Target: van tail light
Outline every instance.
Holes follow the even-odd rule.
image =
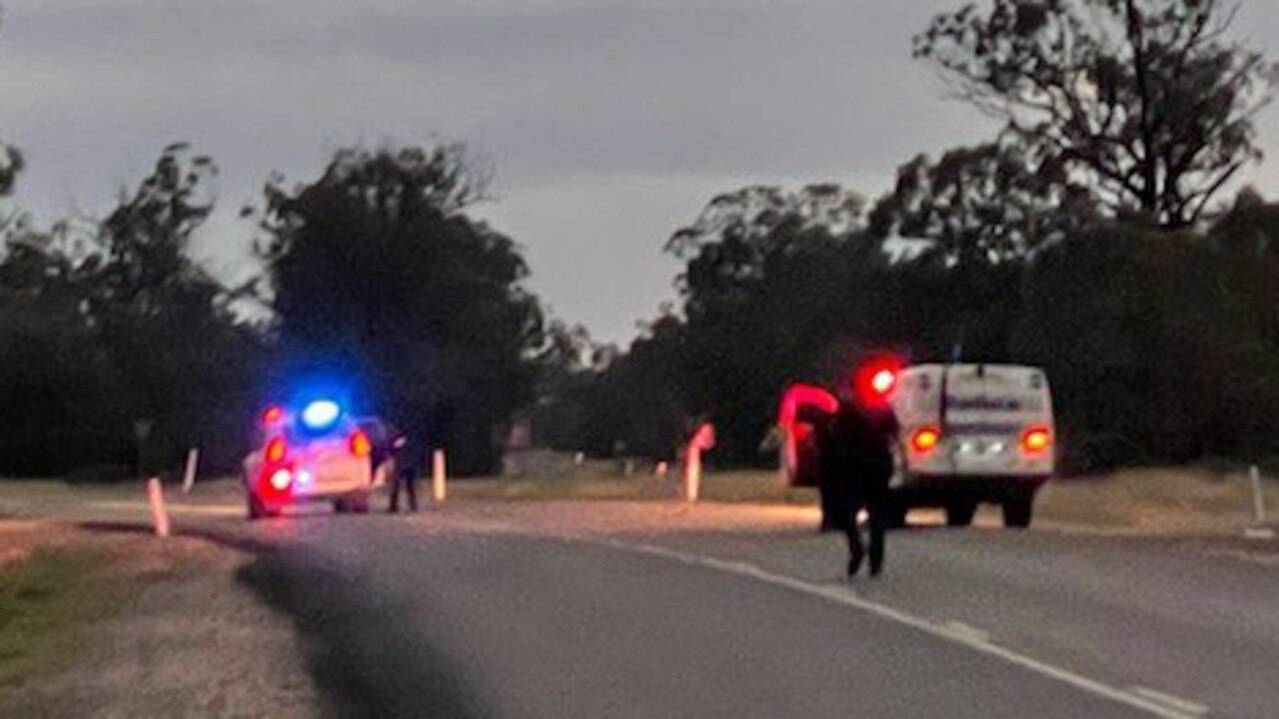
[[[1047,451],[1052,447],[1053,439],[1051,431],[1045,427],[1032,427],[1024,432],[1021,439],[1021,445],[1023,450],[1029,454],[1040,454]]]
[[[264,454],[265,460],[273,464],[282,462],[285,458],[287,453],[287,443],[283,437],[277,436],[270,440],[267,445]]]
[[[351,453],[359,457],[366,457],[370,455],[372,451],[372,444],[367,434],[362,430],[356,430],[351,434],[349,442]]]
[[[935,427],[928,426],[917,429],[912,435],[910,441],[910,445],[912,450],[917,453],[922,454],[930,452],[937,448],[941,439],[941,432]]]

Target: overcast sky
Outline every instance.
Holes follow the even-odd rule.
[[[255,199],[268,172],[277,169],[296,181],[314,178],[334,149],[350,144],[423,143],[438,137],[466,140],[496,166],[495,202],[481,212],[525,247],[533,272],[531,284],[561,319],[585,324],[600,340],[626,340],[671,292],[676,266],[660,252],[671,231],[692,220],[713,195],[745,184],[838,181],[874,197],[888,188],[894,168],[917,153],[985,139],[991,127],[968,107],[942,101],[938,77],[909,57],[910,39],[937,11],[959,7],[961,0],[157,0],[0,0],[6,12],[0,47],[0,135],[22,148],[30,166],[20,184],[19,201],[45,221],[74,209],[102,213],[121,187],[143,177],[164,145],[185,139],[220,163],[223,212],[202,234],[199,251],[222,273],[244,273],[251,230],[233,218],[234,210]],[[1246,0],[1238,28],[1251,44],[1279,59],[1279,2]],[[1251,170],[1247,180],[1279,196],[1279,111],[1278,107],[1262,117],[1261,138],[1274,162]]]

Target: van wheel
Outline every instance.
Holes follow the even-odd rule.
[[[953,502],[946,505],[946,515],[947,525],[953,527],[966,527],[972,524],[976,509],[976,502],[962,502]]]
[[[1004,501],[1002,506],[1005,528],[1028,528],[1031,524],[1033,513],[1034,491],[1023,491]]]
[[[347,500],[349,511],[358,514],[368,514],[370,510],[369,500],[366,496]]]

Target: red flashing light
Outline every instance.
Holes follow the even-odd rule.
[[[881,369],[871,378],[871,387],[877,393],[883,395],[888,393],[896,386],[897,377],[895,373],[887,369]]]
[[[1025,432],[1022,436],[1022,447],[1027,453],[1036,454],[1042,453],[1048,450],[1052,445],[1052,433],[1047,427],[1032,427]]]
[[[264,456],[267,462],[274,463],[278,463],[283,461],[287,453],[287,444],[284,438],[277,436],[270,440],[267,445],[264,452]]]
[[[880,357],[865,363],[854,372],[853,385],[854,395],[862,405],[874,408],[881,408],[890,402],[898,386],[899,374],[903,364],[899,359],[892,357]]]
[[[264,410],[261,419],[262,425],[270,427],[279,424],[283,418],[283,408],[273,405]]]
[[[910,444],[912,449],[917,453],[927,453],[932,451],[939,445],[941,438],[941,434],[939,430],[933,427],[924,427],[915,431],[911,437]]]
[[[350,451],[355,455],[359,457],[365,457],[370,455],[372,451],[372,445],[370,440],[366,433],[362,430],[355,430],[350,437]]]

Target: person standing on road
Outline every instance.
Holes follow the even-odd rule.
[[[866,554],[857,518],[862,509],[868,513],[870,574],[877,577],[882,571],[885,551],[885,535],[891,513],[889,485],[894,469],[892,443],[897,440],[898,426],[894,413],[886,401],[870,397],[854,386],[851,398],[841,398],[837,411],[819,421],[816,427],[821,488],[831,511],[828,520],[833,528],[846,534],[850,555],[847,570],[850,579],[858,572]]]
[[[398,512],[401,490],[407,495],[408,509],[415,513],[418,509],[416,486],[420,473],[426,462],[429,455],[425,432],[421,422],[408,423],[409,432],[397,435],[394,441],[394,474],[388,511],[392,513]]]

